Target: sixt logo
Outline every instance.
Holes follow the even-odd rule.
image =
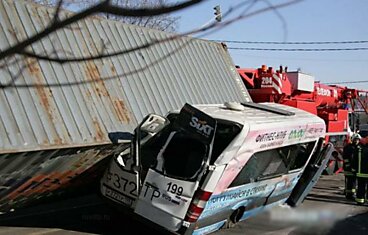
[[[198,117],[192,117],[191,119],[190,126],[196,128],[200,133],[205,135],[206,136],[210,136],[212,131],[215,129],[209,125],[208,126],[206,121],[202,121],[197,118]]]

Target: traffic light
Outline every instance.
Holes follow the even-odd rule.
[[[221,10],[219,5],[218,5],[214,7],[215,13],[213,14],[217,17],[215,17],[216,21],[221,22],[222,18]]]

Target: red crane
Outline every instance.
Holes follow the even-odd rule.
[[[283,68],[282,66],[276,71],[271,67],[263,66],[257,69],[251,68],[237,68],[239,73],[251,96],[254,102],[274,102],[302,109],[317,115],[325,121],[327,133],[326,142],[333,142],[336,151],[333,152],[329,166],[326,170],[330,173],[334,172],[337,173],[342,170],[342,163],[341,152],[344,145],[349,139],[351,134],[358,131],[360,125],[361,113],[368,113],[366,108],[368,91],[353,89],[336,85],[326,85],[315,81],[313,76],[296,71],[297,72],[288,72],[287,67]]]

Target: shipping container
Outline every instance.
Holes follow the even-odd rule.
[[[186,103],[197,104],[222,103],[226,101],[249,102],[251,99],[236,70],[228,51],[222,44],[190,37],[176,37],[172,34],[93,16],[79,21],[55,32],[32,44],[25,50],[41,55],[47,55],[54,58],[84,58],[106,53],[123,52],[119,55],[100,59],[62,63],[36,59],[17,54],[0,59],[0,212],[27,205],[40,199],[64,193],[76,186],[80,187],[96,182],[105,165],[103,160],[125,148],[126,143],[114,143],[117,137],[126,136],[149,113],[165,114],[170,110],[177,109]],[[45,29],[53,19],[55,9],[15,0],[2,0],[0,4],[0,50],[4,50]],[[60,18],[64,19],[74,14],[70,12],[60,11]]]

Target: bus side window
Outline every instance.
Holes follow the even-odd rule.
[[[214,141],[211,159],[210,160],[210,165],[214,164],[214,163],[217,159],[230,143],[240,132],[242,128],[243,127],[239,124],[230,122],[226,122],[222,120],[218,120],[217,125]]]
[[[293,148],[292,149],[290,162],[288,163],[288,167],[289,171],[302,168],[303,167],[304,167],[315,146],[315,142],[310,142],[308,143],[300,144]]]
[[[287,166],[285,162],[282,157],[277,150],[278,149],[273,149],[262,153],[266,156],[263,158],[270,158],[269,163],[262,173],[259,177],[260,178],[262,178],[276,176],[278,175],[287,173]]]
[[[255,153],[249,160],[245,165],[238,175],[234,180],[229,187],[233,187],[238,186],[257,181],[261,178],[265,177],[269,177],[273,175],[277,175],[281,172],[285,172],[286,168],[280,156],[275,149],[271,149],[273,150],[268,150],[260,152]]]
[[[242,185],[267,178],[278,176],[282,174],[287,174],[291,170],[299,169],[303,167],[308,159],[315,144],[315,142],[310,142],[308,143],[288,146],[276,149],[273,149],[260,152],[254,153],[234,180],[229,187],[233,187]]]

